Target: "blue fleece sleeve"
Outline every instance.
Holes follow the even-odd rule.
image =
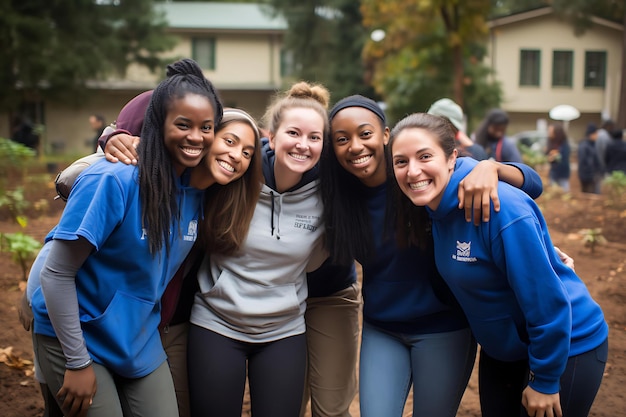
[[[543,191],[543,184],[541,178],[537,172],[529,166],[522,163],[509,162],[505,164],[517,167],[522,173],[524,177],[524,183],[520,189],[532,198],[535,199],[541,195]]]
[[[506,274],[510,286],[516,298],[526,324],[526,331],[529,339],[528,352],[531,375],[530,386],[537,391],[548,394],[559,393],[559,382],[566,365],[569,354],[572,323],[572,310],[566,288],[552,266],[551,261],[553,246],[545,229],[541,225],[540,220],[530,213],[500,224],[505,225],[496,236],[492,236],[492,252],[494,260]]]

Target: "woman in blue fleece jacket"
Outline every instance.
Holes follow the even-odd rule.
[[[418,113],[402,119],[392,131],[389,145],[394,173],[400,190],[405,195],[399,201],[401,208],[397,221],[400,241],[412,242],[423,225],[415,216],[424,205],[431,219],[436,265],[465,313],[471,328],[482,350],[479,382],[483,416],[517,416],[522,412],[521,403],[529,416],[587,416],[601,382],[608,352],[608,328],[601,309],[574,271],[563,264],[553,247],[544,218],[536,204],[527,195],[504,183],[499,183],[498,194],[507,203],[485,223],[477,227],[466,222],[462,211],[458,210],[457,188],[468,172],[457,160],[452,129],[448,121],[440,117]],[[506,386],[511,384],[513,392],[506,393]]]
[[[160,318],[160,297],[167,284],[191,248],[196,239],[204,192],[190,186],[190,169],[199,164],[214,140],[213,128],[222,118],[222,107],[214,88],[193,60],[183,60],[168,66],[168,78],[157,86],[147,110],[142,136],[149,139],[140,144],[138,152],[142,157],[138,166],[115,166],[102,160],[89,167],[77,178],[60,221],[51,234],[52,243],[41,272],[41,287],[34,292],[32,300],[34,319],[35,347],[42,372],[66,416],[118,416],[136,414],[169,417],[178,415],[174,388],[157,328]]]

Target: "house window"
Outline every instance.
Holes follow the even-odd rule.
[[[606,77],[606,51],[587,51],[585,54],[585,76],[584,83],[585,87],[605,87]]]
[[[216,66],[215,57],[215,38],[192,38],[192,57],[199,65],[202,69],[207,70],[215,70]]]
[[[552,84],[555,87],[572,87],[573,83],[573,51],[557,51],[559,50],[553,52]]]
[[[289,50],[283,48],[280,52],[280,73],[281,77],[288,77],[294,74],[294,61],[293,52]]]
[[[540,50],[520,50],[520,80],[519,82],[520,86],[540,86]]]

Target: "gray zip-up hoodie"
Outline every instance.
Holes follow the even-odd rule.
[[[275,191],[274,164],[274,153],[264,139],[263,144],[263,168],[265,179],[246,240],[238,254],[233,256],[214,255],[205,258],[198,275],[200,289],[195,298],[191,316],[192,323],[233,339],[249,342],[270,342],[305,332],[304,315],[307,295],[306,272],[317,269],[328,255],[323,248],[322,204],[318,191],[317,167],[304,174],[301,182],[292,189],[282,193]]]

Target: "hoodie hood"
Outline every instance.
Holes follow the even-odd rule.
[[[444,191],[443,197],[440,204],[436,210],[432,210],[426,206],[427,211],[433,219],[439,219],[444,217],[454,210],[458,210],[458,193],[459,182],[466,176],[467,176],[476,164],[476,162],[470,158],[457,158],[454,171],[451,176],[449,181]]]
[[[274,150],[270,148],[269,142],[269,138],[265,137],[261,139],[262,145],[262,157],[263,163],[262,165],[265,184],[273,190],[276,190],[276,182],[274,172],[275,154]],[[298,184],[286,191],[292,191],[301,188],[301,187],[314,181],[319,178],[319,162],[310,170],[305,172]]]

